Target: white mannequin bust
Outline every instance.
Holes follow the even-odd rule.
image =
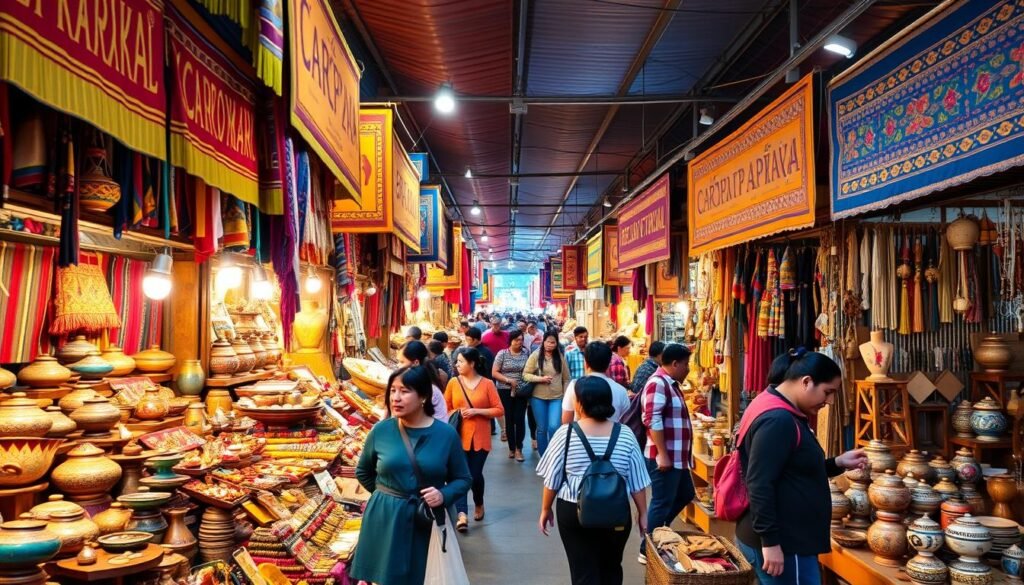
[[[884,340],[882,330],[875,330],[870,333],[869,341],[858,346],[864,362],[871,374],[866,380],[870,381],[877,381],[884,382],[893,380],[887,375],[892,361],[894,346]]]

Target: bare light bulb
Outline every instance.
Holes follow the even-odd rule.
[[[366,296],[372,296],[376,294],[377,290],[376,286],[372,283],[370,283],[370,285],[364,291]]]
[[[163,300],[168,296],[172,288],[171,268],[173,261],[171,256],[166,251],[156,255],[150,267],[145,274],[143,282],[143,292],[146,297],[153,300]]]
[[[319,293],[322,287],[322,281],[318,275],[311,269],[310,269],[304,285],[307,293],[314,294]]]
[[[223,290],[236,288],[240,286],[242,281],[242,275],[241,268],[232,264],[222,266],[218,272],[216,279],[219,288]]]

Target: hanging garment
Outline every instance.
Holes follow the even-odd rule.
[[[915,236],[913,241],[914,267],[914,278],[912,284],[912,295],[913,299],[912,318],[912,331],[915,333],[921,333],[925,331],[925,323],[924,312],[925,298],[924,291],[922,287],[924,279],[924,246],[921,240],[922,236]]]
[[[954,314],[953,303],[956,257],[953,252],[944,233],[940,232],[937,237],[939,241],[939,262],[938,269],[939,273],[938,288],[938,310],[940,323],[952,323]]]
[[[860,289],[862,309],[865,311],[871,309],[873,291],[871,285],[872,281],[871,270],[873,266],[873,251],[871,247],[872,233],[865,227],[860,244],[859,267],[861,274],[861,284]]]
[[[783,291],[790,291],[796,289],[796,269],[794,265],[795,260],[791,247],[787,245],[782,255],[779,267],[779,289]]]
[[[885,230],[886,236],[886,246],[882,249],[887,252],[888,257],[885,266],[887,278],[887,297],[889,305],[888,311],[891,330],[898,326],[897,320],[898,310],[897,305],[899,301],[898,290],[898,280],[895,275],[896,257],[895,235],[892,227],[888,226]]]

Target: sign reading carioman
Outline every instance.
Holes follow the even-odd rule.
[[[291,122],[340,182],[347,195],[356,200],[360,199],[359,178],[359,70],[326,0],[289,0],[288,26],[291,84]]]
[[[666,173],[638,197],[628,204],[619,215],[618,232],[618,270],[632,269],[668,258],[670,250],[670,194],[669,175]]]

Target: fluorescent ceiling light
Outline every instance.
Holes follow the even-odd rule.
[[[707,108],[700,108],[700,114],[699,123],[702,125],[709,126],[715,123],[715,117],[711,116]]]
[[[441,85],[435,97],[434,104],[437,111],[444,114],[449,114],[455,111],[455,97],[451,85],[446,83]]]
[[[479,206],[478,200],[474,200],[470,211],[472,215],[477,216],[481,214],[481,210]]]
[[[467,179],[472,179],[473,175],[471,169],[467,167],[464,176]]]
[[[851,39],[838,35],[834,35],[828,39],[823,47],[826,50],[843,56],[847,58],[852,58],[857,50],[857,43]]]

